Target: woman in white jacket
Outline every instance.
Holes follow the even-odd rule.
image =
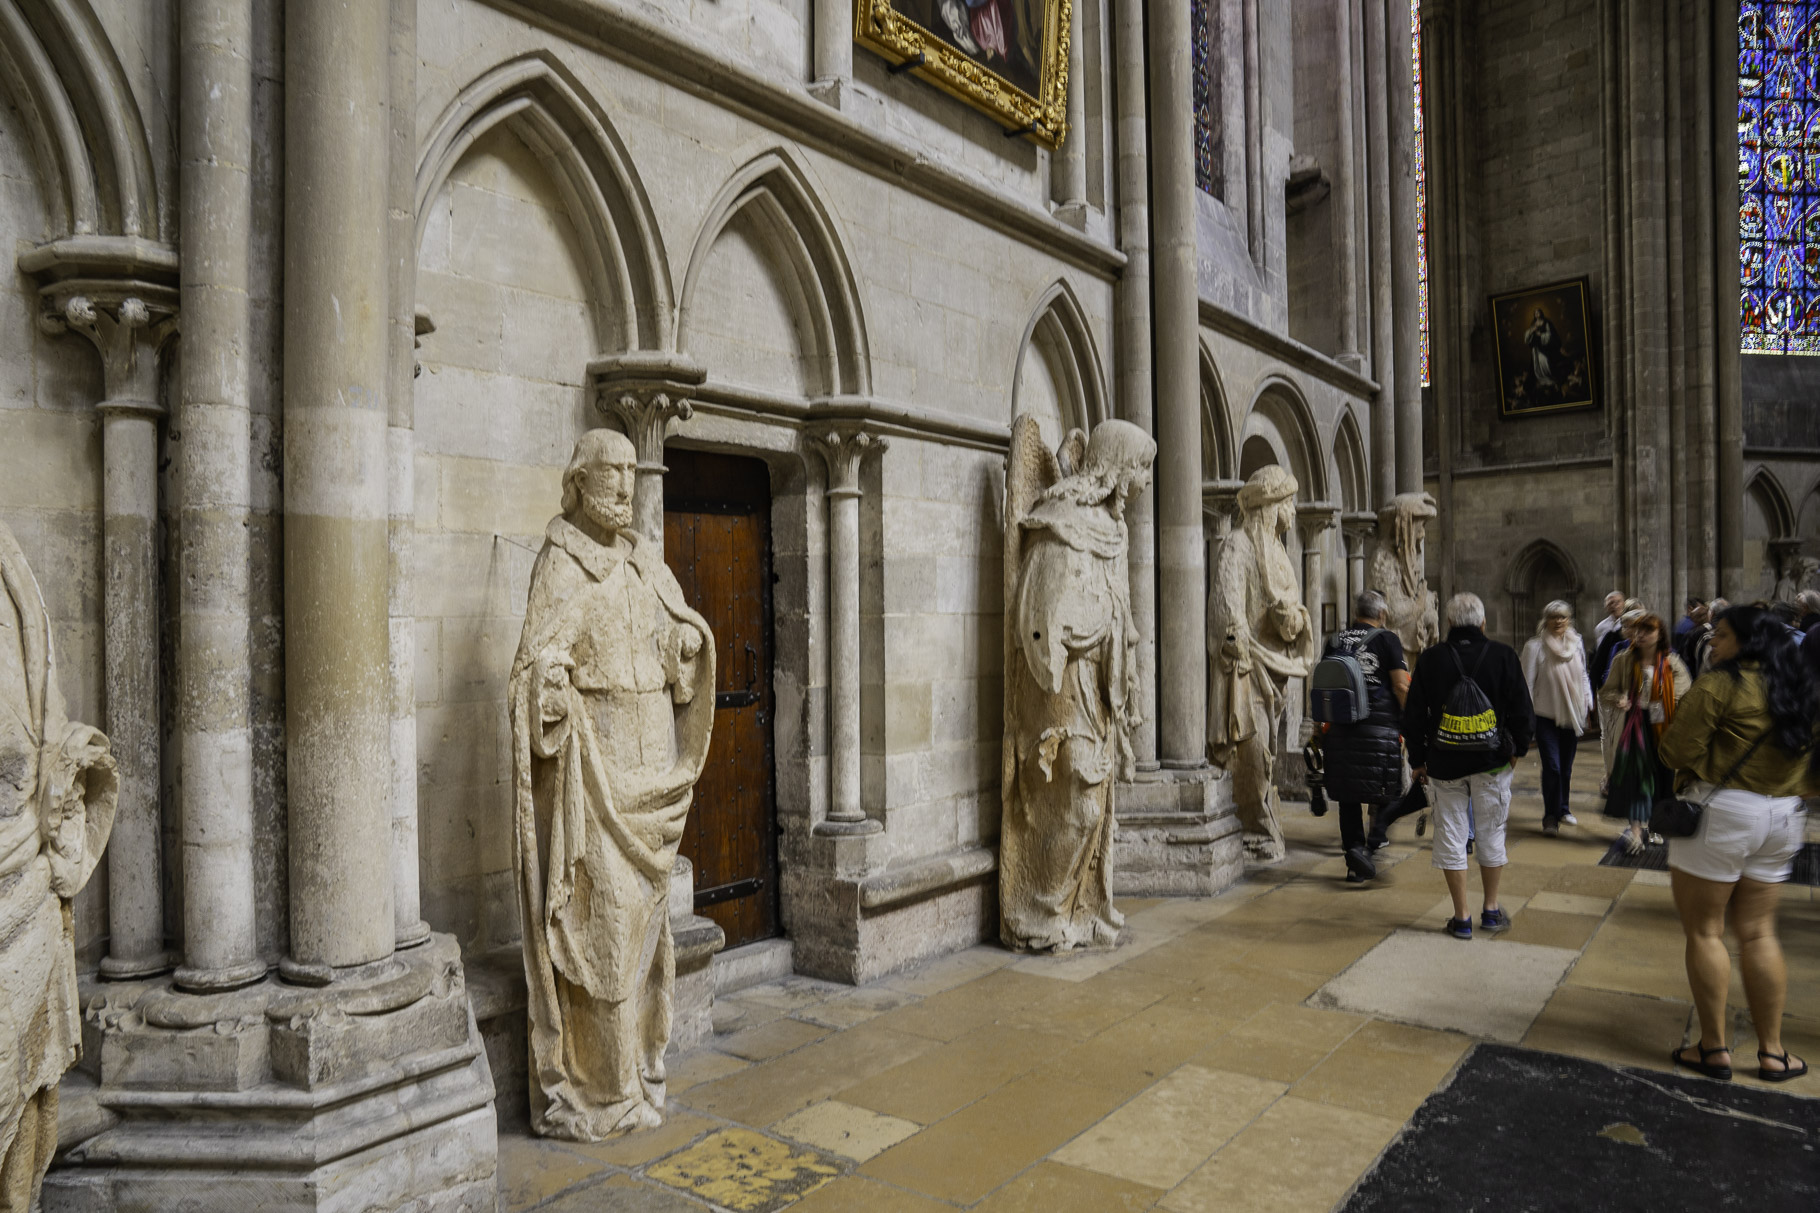
[[[1578,825],[1569,804],[1572,771],[1579,737],[1593,708],[1582,639],[1573,626],[1572,609],[1565,601],[1548,602],[1536,634],[1523,649],[1521,662],[1536,714],[1536,746],[1542,766],[1542,791],[1544,803],[1543,833],[1554,837],[1561,824]]]

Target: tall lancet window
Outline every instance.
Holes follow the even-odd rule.
[[[1741,0],[1739,34],[1739,246],[1741,281],[1741,349],[1750,353],[1820,354],[1820,0]]]

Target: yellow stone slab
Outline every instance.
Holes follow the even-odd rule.
[[[973,1208],[978,1213],[1134,1213],[1151,1208],[1162,1194],[1159,1190],[1100,1174],[1046,1161],[1020,1174]]]
[[[1271,1106],[1255,1122],[1161,1200],[1158,1207],[1178,1213],[1305,1213],[1330,1209],[1367,1170],[1399,1129],[1398,1121],[1286,1096]]]
[[[734,1128],[715,1133],[695,1145],[645,1169],[644,1176],[740,1213],[773,1213],[842,1173],[842,1165],[816,1152],[791,1145],[749,1130]]]
[[[1286,1084],[1297,1082],[1367,1021],[1367,1016],[1292,1005],[1272,1004],[1264,1008],[1244,1024],[1213,1043],[1195,1058],[1200,1065]]]
[[[1284,1093],[1286,1085],[1242,1074],[1210,1070],[1190,1063],[1179,1068],[1067,1144],[1053,1155],[1055,1161],[1163,1190],[1173,1188]]]
[[[1405,1120],[1444,1080],[1472,1042],[1464,1035],[1374,1020],[1345,1041],[1291,1089],[1292,1096],[1396,1120]]]
[[[1050,1060],[1071,1045],[1068,1037],[992,1024],[838,1092],[839,1099],[918,1124],[931,1124]]]

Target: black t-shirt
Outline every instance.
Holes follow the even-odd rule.
[[[1356,625],[1332,635],[1327,644],[1324,657],[1352,654],[1358,660],[1371,698],[1376,701],[1391,693],[1388,675],[1393,671],[1408,669],[1404,648],[1397,634],[1387,629],[1374,629],[1366,626]]]

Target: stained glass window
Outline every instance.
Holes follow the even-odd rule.
[[[1414,146],[1416,201],[1416,223],[1420,344],[1421,383],[1425,388],[1430,382],[1429,290],[1426,239],[1425,151],[1424,144],[1420,0],[1411,0],[1412,45],[1411,49],[1414,86]]]
[[[1217,167],[1220,154],[1220,126],[1216,112],[1217,100],[1214,48],[1214,27],[1209,13],[1207,0],[1193,0],[1191,11],[1193,38],[1193,100],[1195,115],[1196,180],[1200,189],[1218,197],[1220,184]]]
[[[1739,245],[1741,284],[1741,348],[1747,352],[1820,354],[1820,0],[1742,0],[1739,21]]]

